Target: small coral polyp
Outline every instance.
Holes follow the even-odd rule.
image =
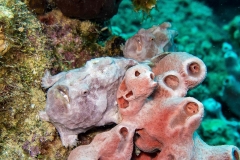
[[[206,66],[202,60],[186,52],[163,52],[163,48],[170,42],[169,39],[162,41],[154,41],[153,45],[149,45],[149,38],[156,39],[158,34],[151,34],[157,30],[157,26],[147,30],[152,32],[147,32],[143,29],[144,34],[140,35],[136,35],[126,42],[124,54],[127,58],[110,58],[110,57],[94,59],[88,62],[85,67],[67,72],[63,72],[57,75],[53,76],[46,74],[43,80],[43,86],[47,88],[51,87],[48,91],[47,108],[41,114],[42,119],[52,122],[60,133],[63,145],[67,146],[76,145],[77,134],[84,132],[95,126],[105,125],[109,123],[116,123],[117,125],[108,131],[97,134],[91,143],[87,145],[82,145],[74,149],[70,154],[68,160],[128,160],[132,159],[137,160],[164,160],[168,159],[175,160],[188,160],[192,159],[196,160],[209,159],[215,160],[226,159],[239,160],[239,149],[233,145],[210,146],[203,142],[195,131],[199,126],[202,121],[204,110],[203,104],[193,97],[185,97],[189,89],[194,88],[204,80],[207,72]],[[164,38],[169,32],[166,27],[170,23],[164,23],[160,26],[160,30],[164,28]],[[148,57],[146,53],[151,48],[157,48],[155,53]],[[139,50],[144,51],[141,59],[135,56]],[[143,63],[136,61],[145,61]]]

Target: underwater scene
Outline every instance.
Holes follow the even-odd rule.
[[[89,0],[0,0],[0,160],[98,160],[240,160],[240,7],[240,1],[236,0]]]

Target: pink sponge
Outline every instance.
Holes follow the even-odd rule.
[[[78,147],[71,152],[68,160],[83,160],[87,159],[92,160],[97,159],[107,160],[111,159],[122,160],[128,160],[132,159],[143,160],[188,160],[192,159],[196,160],[209,159],[215,160],[226,159],[235,159],[239,160],[239,148],[230,145],[218,146],[209,146],[202,141],[195,131],[199,126],[202,120],[204,113],[204,109],[202,103],[191,97],[184,97],[189,89],[197,85],[202,82],[206,75],[206,66],[201,60],[187,53],[182,52],[176,53],[169,53],[163,58],[153,61],[153,73],[148,66],[140,64],[128,69],[117,91],[117,100],[119,109],[119,113],[121,117],[119,124],[109,131],[98,134],[94,139],[91,144]],[[154,73],[156,76],[154,79]]]

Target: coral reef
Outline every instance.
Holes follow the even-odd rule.
[[[222,112],[222,108],[221,103],[217,102],[216,100],[212,98],[209,98],[202,101],[202,102],[205,108],[206,113],[207,111],[205,118],[207,117],[211,117],[211,118],[213,117],[221,120],[226,121],[226,119],[223,114]]]
[[[20,0],[0,0],[0,90],[0,103],[1,109],[0,124],[1,128],[0,147],[0,159],[42,158],[57,159],[64,159],[68,155],[69,149],[63,147],[60,139],[53,125],[45,122],[39,121],[39,112],[44,109],[46,103],[45,92],[41,86],[41,79],[46,69],[50,70],[52,74],[57,74],[58,72],[82,66],[91,58],[103,56],[112,56],[121,55],[119,42],[117,38],[110,39],[105,47],[101,46],[96,42],[101,32],[101,28],[94,23],[87,21],[83,22],[65,17],[58,11],[54,10],[44,15],[37,16],[28,9],[27,5]]]
[[[147,66],[143,64],[134,66],[127,70],[124,78],[118,89],[117,99],[121,120],[119,124],[109,131],[98,134],[89,145],[80,146],[73,150],[68,158],[69,160],[82,159],[137,159],[209,159],[210,157],[213,159],[239,159],[239,149],[234,146],[209,146],[202,141],[194,131],[198,128],[203,117],[203,113],[204,109],[202,103],[191,97],[184,97],[187,93],[188,89],[192,88],[202,82],[206,74],[206,68],[203,62],[198,58],[183,52],[174,52],[168,54],[156,63],[152,70]],[[133,149],[137,147],[137,152]],[[154,74],[157,75],[154,80]]]
[[[238,114],[238,107],[236,104],[238,103],[235,96],[238,95],[238,89],[237,85],[235,78],[237,78],[239,67],[238,57],[230,44],[225,42],[222,47],[222,50],[224,54],[225,62],[226,69],[229,75],[223,76],[216,76],[210,78],[215,79],[219,78],[221,83],[223,83],[222,89],[220,90],[219,95],[214,96],[217,98],[206,98],[201,102],[204,104],[206,112],[205,111],[205,116],[201,125],[198,132],[205,141],[206,142],[211,145],[228,144],[233,144],[239,147],[240,145],[239,137],[240,137],[239,131],[240,129],[240,124],[238,119],[236,115]],[[216,135],[217,136],[213,136],[213,134]],[[222,78],[225,77],[225,80]]]
[[[32,13],[22,1],[18,0],[11,1],[9,0],[1,0],[0,3],[0,86],[1,121],[0,119],[1,131],[1,151],[0,159],[20,159],[17,157],[32,157],[56,159],[63,158],[68,154],[68,150],[62,146],[61,141],[54,128],[50,123],[44,123],[39,120],[39,111],[43,110],[45,106],[45,94],[41,86],[41,79],[46,69],[51,70],[51,73],[55,74],[61,71],[83,66],[87,60],[96,57],[110,55],[108,56],[119,55],[120,46],[115,47],[117,40],[110,40],[108,46],[104,47],[97,44],[96,40],[101,32],[97,25],[89,21],[82,22],[78,20],[70,19],[65,17],[58,11],[53,11],[37,17]]]
[[[221,17],[221,23],[216,24],[214,12],[216,8],[212,12],[210,8],[199,2],[190,0],[156,1],[146,1],[149,3],[142,3],[138,1],[123,0],[121,4],[117,15],[110,20],[110,25],[106,22],[97,23],[88,20],[82,21],[64,16],[56,7],[55,0],[0,0],[0,122],[0,159],[66,159],[72,149],[63,147],[59,134],[51,123],[40,121],[39,112],[43,110],[46,105],[46,97],[47,89],[41,88],[41,79],[47,68],[53,76],[60,72],[82,67],[89,60],[97,57],[116,56],[124,56],[120,46],[141,28],[148,28],[154,25],[160,24],[165,21],[175,25],[170,28],[166,27],[161,33],[166,36],[168,31],[178,28],[180,36],[174,39],[168,39],[171,44],[178,43],[178,51],[186,51],[200,57],[205,63],[208,68],[208,75],[203,83],[189,91],[188,95],[192,96],[201,101],[210,97],[214,99],[222,105],[223,113],[226,118],[220,119],[206,108],[206,115],[198,131],[202,139],[210,145],[229,144],[240,146],[239,137],[239,123],[234,124],[238,118],[228,111],[227,104],[218,96],[222,86],[222,81],[228,76],[224,65],[218,65],[224,63],[224,57],[221,48],[223,41],[231,42],[236,53],[238,53],[239,35],[239,18],[237,17],[222,29],[221,25],[227,21]],[[131,157],[131,153],[125,154],[127,150],[134,148],[135,158],[140,152],[134,143],[124,143],[138,137],[133,127],[127,123],[119,125],[114,124],[91,129],[78,135],[78,144],[83,145],[89,144],[96,135],[96,139],[88,146],[98,145],[99,149],[95,147],[94,153],[98,152],[100,148],[103,152],[98,155],[109,156],[109,151],[119,155],[119,159],[125,159],[126,155]],[[126,107],[127,112],[127,99],[131,104],[142,101],[133,111],[140,113],[145,104],[149,102],[148,93],[152,99],[151,92],[159,76],[152,80],[154,76],[150,68],[145,65],[141,66],[137,65],[142,74],[147,78],[138,77],[147,83],[145,87],[147,93],[136,92],[136,84],[128,86],[126,82],[126,92],[119,92],[119,103]],[[171,52],[158,55],[153,59],[149,59],[147,63],[153,68],[155,64],[162,64],[164,59],[175,54]],[[199,140],[195,133],[193,139],[197,149],[212,149]],[[156,156],[156,151],[152,154],[141,152],[142,159]],[[222,11],[229,10],[227,4],[221,7],[221,12],[218,16],[222,15]],[[103,143],[99,146],[97,138],[103,137]],[[103,151],[110,142],[112,150]],[[230,8],[231,12],[227,18],[233,17],[234,9]],[[221,113],[219,108],[213,108],[213,112]],[[147,13],[136,11],[141,4],[141,9]],[[123,71],[129,70],[129,74],[135,67],[127,68]],[[119,122],[128,116],[119,116]],[[116,11],[116,6],[107,11]],[[164,47],[162,51],[172,51]],[[111,36],[109,30],[117,36]],[[135,113],[130,110],[125,114]],[[73,150],[83,155],[82,151]],[[171,82],[172,77],[165,80]],[[102,134],[99,133],[114,128]],[[113,154],[112,159],[118,159]],[[177,84],[171,83],[172,88]],[[125,113],[123,107],[120,112]],[[237,154],[234,149],[232,154]],[[87,146],[81,146],[78,148],[84,148]],[[230,89],[235,92],[236,88]],[[90,146],[89,151],[93,150]]]
[[[240,16],[238,15],[234,17],[229,23],[224,25],[223,28],[224,30],[228,32],[228,37],[231,41],[232,44],[233,42],[233,46],[237,46],[235,47],[239,46],[240,42]]]
[[[220,119],[215,117],[216,118],[213,117],[209,118],[205,118],[201,124],[200,128],[199,126],[198,132],[201,136],[201,138],[205,139],[209,145],[216,145],[235,144],[236,146],[240,146],[240,136],[238,132],[240,124],[236,121],[232,121],[228,122],[225,120]]]
[[[76,100],[81,98],[86,88],[77,95],[75,89],[81,90],[81,84],[87,76],[83,76],[82,81],[77,81],[81,75],[75,76],[72,73],[86,70],[83,68],[69,71],[69,76],[64,72],[52,77],[48,73],[43,79],[43,87],[53,86],[49,91],[46,112],[40,113],[41,118],[52,122],[60,133],[63,145],[75,145],[78,133],[84,132],[93,127],[106,124],[112,122],[119,124],[109,131],[97,135],[89,145],[84,145],[77,148],[70,154],[69,159],[97,159],[101,158],[120,159],[131,159],[133,153],[135,159],[145,159],[153,156],[158,159],[163,159],[170,157],[177,159],[189,159],[193,158],[198,159],[202,158],[206,159],[212,156],[212,152],[219,155],[214,157],[215,159],[224,158],[239,158],[239,153],[238,148],[234,146],[227,146],[211,147],[201,141],[194,131],[198,128],[202,120],[203,114],[203,107],[201,103],[193,98],[188,97],[184,98],[187,93],[188,89],[194,88],[198,84],[202,82],[206,74],[206,66],[199,58],[184,52],[171,52],[163,53],[165,45],[171,42],[176,33],[175,31],[168,31],[169,23],[164,23],[158,27],[154,27],[147,30],[143,30],[138,33],[143,33],[139,39],[136,35],[125,44],[125,57],[128,51],[132,52],[128,58],[134,58],[140,61],[148,59],[150,61],[151,69],[147,66],[143,64],[134,66],[128,69],[117,93],[118,110],[115,108],[114,114],[107,114],[107,122],[103,113],[97,109],[95,114],[103,117],[104,123],[99,120],[95,123],[95,118],[91,118],[83,109],[79,115],[86,117],[84,123],[84,128],[78,117],[71,114],[72,104],[77,104],[75,108],[82,104]],[[102,108],[102,100],[107,99],[100,96],[90,96],[91,92],[87,93],[89,97],[95,97],[96,102],[101,101],[98,105]],[[149,45],[149,49],[157,48],[155,53],[146,57],[146,52],[145,47]],[[139,50],[144,50],[139,54],[145,54],[141,60],[137,59],[136,54]],[[110,96],[106,101],[113,105],[116,99]],[[97,87],[93,93],[101,91],[101,87]],[[60,106],[65,106],[65,110],[55,109]],[[95,61],[87,63],[86,68]],[[149,39],[153,41],[153,45],[149,44]],[[102,67],[100,67],[100,73],[104,73]],[[108,150],[105,146],[113,146]],[[118,147],[118,142],[124,147]],[[134,145],[138,151],[133,151]],[[200,150],[206,154],[202,155],[199,151]],[[73,91],[70,85],[75,86]],[[158,76],[154,80],[154,74]],[[111,82],[105,81],[112,86]],[[174,43],[170,43],[170,48]],[[153,124],[157,121],[157,126]],[[89,155],[85,153],[94,153]],[[158,38],[162,36],[166,38]],[[142,86],[137,84],[145,84]],[[105,137],[109,137],[108,141]],[[106,65],[103,61],[103,66]],[[86,106],[91,106],[86,103]],[[128,46],[130,50],[127,50]]]
[[[62,147],[61,143],[58,143],[57,136],[55,129],[51,124],[39,122],[38,112],[44,108],[45,104],[45,94],[42,90],[41,85],[41,78],[46,68],[51,66],[49,58],[52,52],[46,49],[47,38],[42,31],[41,25],[36,17],[29,11],[24,3],[18,0],[0,0],[0,9],[1,47],[6,48],[8,49],[1,49],[0,64],[0,109],[1,113],[0,118],[0,130],[1,135],[0,140],[0,159],[27,159],[33,157],[41,157],[42,155],[53,158],[62,157],[67,154],[67,150]],[[50,147],[54,144],[55,148]]]
[[[238,57],[238,55],[233,51],[231,46],[224,43],[223,46],[223,51],[225,51],[225,53],[224,55],[226,68],[229,75],[227,77],[224,83],[224,86],[221,95],[222,100],[227,104],[232,113],[238,116],[239,119],[240,117],[240,102],[237,100],[240,95],[240,63]]]
[[[60,134],[62,142],[64,146],[71,146],[76,145],[77,135],[90,129],[97,126],[101,126],[112,123],[118,123],[119,120],[117,111],[116,100],[116,94],[118,86],[124,75],[127,68],[138,63],[132,59],[116,58],[105,57],[107,58],[97,58],[87,62],[84,67],[66,72],[62,72],[52,77],[47,71],[42,81],[42,85],[46,88],[51,87],[48,91],[47,96],[46,110],[40,113],[40,117],[44,120],[52,122]]]
[[[198,132],[204,140],[205,139],[206,139],[208,144],[212,145],[235,144],[236,146],[240,146],[240,133],[239,135],[238,131],[240,128],[240,122],[234,119],[228,120],[224,115],[223,116],[221,103],[217,102],[216,100],[212,98],[207,98],[209,99],[206,99],[202,102],[204,106],[205,110],[205,115],[200,127],[198,130]],[[212,137],[216,137],[217,138],[212,138]]]
[[[95,30],[95,25],[90,22],[85,22],[81,23],[80,21],[74,19],[70,19],[66,17],[58,10],[54,10],[44,15],[38,16],[38,19],[42,22],[44,27],[43,31],[47,36],[49,40],[49,48],[54,46],[53,50],[54,52],[52,60],[53,67],[52,72],[54,75],[60,71],[81,67],[86,61],[92,59],[91,54],[96,56],[102,51],[101,47],[94,44],[94,42],[98,35]],[[97,48],[97,51],[91,53],[90,47]],[[89,30],[88,35],[86,35],[85,30]],[[90,54],[84,54],[89,50]],[[88,45],[91,39],[92,44]],[[89,37],[87,39],[81,37]],[[87,47],[84,46],[89,46]]]
[[[62,71],[66,71],[74,68],[78,68],[83,66],[87,61],[93,58],[99,57],[110,56],[117,56],[121,55],[120,51],[120,45],[114,46],[117,42],[115,42],[114,38],[109,40],[106,44],[112,43],[112,45],[107,45],[104,47],[98,44],[97,41],[101,32],[100,27],[95,23],[88,21],[80,21],[75,19],[71,19],[65,16],[58,10],[54,10],[44,15],[37,16],[38,18],[43,24],[43,33],[45,33],[48,39],[48,49],[54,51],[53,55],[51,59],[52,66],[51,71],[52,74],[56,74]]]
[[[176,45],[176,51],[182,51],[194,54],[196,56],[202,59],[208,68],[208,74],[205,80],[200,86],[193,89],[188,94],[197,98],[201,101],[211,97],[216,98],[218,95],[222,87],[222,82],[226,77],[227,74],[224,65],[218,65],[220,64],[224,64],[223,54],[221,50],[222,43],[228,39],[228,35],[215,20],[217,15],[213,14],[212,9],[198,1],[184,0],[186,1],[176,0],[170,1],[160,0],[156,2],[156,8],[154,8],[150,11],[148,16],[143,18],[141,13],[133,11],[134,6],[130,0],[123,0],[120,4],[118,12],[110,21],[109,27],[113,34],[118,35],[126,39],[128,39],[138,32],[139,28],[149,28],[154,25],[164,22],[169,22],[173,24],[171,30],[177,29],[178,33],[183,36],[178,36],[173,40]]]

